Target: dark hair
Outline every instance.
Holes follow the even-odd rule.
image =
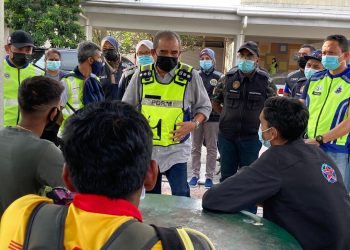
[[[89,104],[68,119],[65,125],[62,150],[74,186],[79,193],[97,194],[102,195],[112,198],[123,198],[134,192],[142,187],[146,173],[148,169],[152,153],[152,132],[147,121],[142,114],[136,111],[131,105],[117,101],[112,102],[102,102]]]
[[[89,57],[92,57],[96,55],[97,51],[101,51],[101,48],[96,44],[92,42],[88,41],[85,41],[78,44],[77,52],[78,62],[81,63],[85,62]]]
[[[20,108],[22,112],[29,113],[34,113],[39,111],[39,106],[50,105],[60,100],[60,97],[64,89],[63,85],[60,82],[47,77],[41,76],[35,76],[30,78],[30,77],[23,80],[18,90],[18,103]]]
[[[316,50],[317,49],[313,46],[309,44],[304,44],[299,48],[309,48],[310,50],[310,52],[312,52]]]
[[[58,50],[51,48],[52,49],[48,49],[45,53],[45,62],[51,54],[57,54],[61,60],[61,54]]]
[[[305,105],[300,102],[299,100],[285,97],[272,97],[267,99],[264,105],[263,115],[267,122],[270,127],[275,127],[278,131],[283,139],[290,141],[298,139],[302,137],[306,131],[309,117],[309,112]]]
[[[349,45],[348,41],[346,37],[342,35],[331,35],[327,36],[327,37],[325,41],[334,41],[338,42],[339,45],[343,53],[344,52],[350,51],[349,50]]]
[[[165,31],[161,31],[157,32],[153,40],[153,48],[156,49],[158,47],[160,39],[164,38],[167,39],[174,39],[174,38],[178,41],[180,49],[181,49],[181,39],[179,35],[175,32],[166,30]]]

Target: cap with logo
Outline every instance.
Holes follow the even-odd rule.
[[[322,60],[322,51],[320,50],[316,50],[314,51],[309,55],[304,56],[305,60],[308,61],[309,59],[313,59],[321,62]]]
[[[255,42],[251,41],[248,41],[246,42],[239,48],[238,52],[240,52],[244,49],[248,50],[251,53],[259,57],[259,52],[260,54],[258,46]]]
[[[17,48],[21,48],[29,46],[30,47],[34,47],[33,41],[31,35],[28,33],[22,30],[17,30],[10,35],[8,39],[8,44],[10,44]]]

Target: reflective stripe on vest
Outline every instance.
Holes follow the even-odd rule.
[[[179,143],[171,139],[172,135],[171,132],[177,129],[176,124],[185,120],[184,109],[183,105],[186,88],[188,83],[191,78],[191,72],[193,68],[190,66],[180,63],[178,67],[175,71],[175,76],[169,84],[163,84],[157,81],[153,64],[149,65],[141,66],[141,70],[140,74],[142,86],[142,94],[141,111],[150,124],[153,134],[153,145],[160,146],[168,146]]]
[[[66,82],[68,93],[68,101],[71,106],[76,110],[77,110],[83,107],[82,99],[83,95],[83,90],[84,80],[78,78],[73,76],[70,76],[66,78],[62,78],[61,82],[62,81]],[[75,112],[74,111],[66,105],[62,112],[64,117],[64,119],[66,119],[71,115]]]
[[[350,93],[350,79],[345,76],[333,78],[326,74],[325,74],[317,78],[313,77],[311,78],[307,94],[307,105],[309,109],[309,118],[307,134],[311,139],[318,135],[322,135],[335,127],[348,117],[348,112]],[[348,134],[328,143],[324,146],[336,149],[337,146],[343,147],[348,144]]]
[[[18,106],[18,100],[16,99],[8,99],[4,100],[4,106]]]
[[[3,104],[4,110],[4,126],[13,126],[17,125],[20,116],[19,111],[17,99],[18,97],[18,88],[21,82],[26,78],[44,74],[44,72],[34,66],[30,64],[24,69],[18,69],[13,67],[9,65],[5,58],[4,61],[4,100]]]

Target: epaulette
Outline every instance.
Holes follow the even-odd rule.
[[[65,78],[68,78],[73,76],[74,77],[77,75],[73,72],[70,72],[68,73],[61,78],[61,80]]]
[[[223,73],[219,71],[214,70],[213,73],[214,74],[220,77],[224,74]]]
[[[266,78],[270,78],[270,77],[269,73],[264,70],[260,69],[262,68],[257,67],[256,69],[256,73],[257,73],[266,77]]]
[[[299,72],[299,70],[296,70],[292,72],[287,75],[287,79],[288,78]]]
[[[226,75],[232,75],[238,72],[238,70],[239,70],[237,66],[234,67],[227,72]]]
[[[134,70],[139,67],[137,65],[133,65],[131,66],[130,66],[126,68],[125,67],[122,71],[123,73],[131,70]]]
[[[296,81],[299,82],[307,81],[307,78],[305,77],[301,77],[303,78],[300,78]]]
[[[135,66],[131,68],[126,69],[128,70],[123,70],[123,75],[126,77],[134,74],[136,70],[136,69],[139,67]]]

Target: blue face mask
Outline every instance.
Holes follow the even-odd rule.
[[[254,71],[252,70],[254,70],[256,66],[255,65],[255,61],[251,60],[239,59],[238,62],[238,68],[244,73],[250,73]]]
[[[55,71],[60,69],[61,65],[61,61],[49,61],[48,59],[46,67],[48,70]]]
[[[153,59],[152,56],[146,55],[142,56],[138,56],[137,58],[139,66],[140,65],[148,65],[153,63]]]
[[[317,72],[319,71],[311,68],[305,68],[304,73],[305,77],[308,79],[310,79],[312,75],[316,73]]]
[[[103,62],[101,61],[94,61],[91,66],[92,69],[92,73],[96,75],[100,72],[103,66]]]
[[[333,70],[337,69],[340,65],[339,58],[338,56],[333,56],[327,55],[329,56],[322,56],[322,63],[325,68],[329,70]]]
[[[259,139],[263,146],[268,147],[266,148],[270,148],[271,146],[271,145],[270,141],[272,140],[265,140],[263,137],[263,133],[266,132],[272,128],[272,127],[269,128],[263,131],[262,132],[261,127],[259,127],[258,136],[259,134]]]
[[[205,71],[206,71],[213,67],[213,64],[212,60],[200,60],[200,67]]]

